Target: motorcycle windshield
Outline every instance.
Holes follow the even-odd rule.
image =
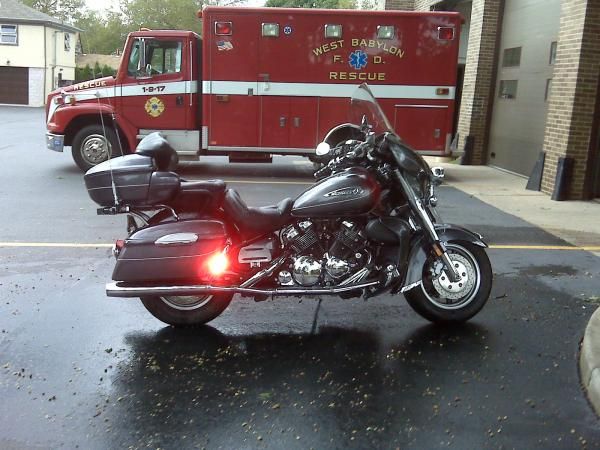
[[[393,128],[385,114],[375,98],[367,84],[363,83],[353,92],[351,99],[351,106],[350,117],[351,123],[360,125],[364,118],[371,127],[374,133],[379,134],[386,132],[395,133]]]

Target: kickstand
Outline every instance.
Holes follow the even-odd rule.
[[[319,298],[317,308],[316,308],[312,326],[311,331],[311,335],[314,335],[316,332],[317,325],[318,319],[318,315],[320,308],[322,300],[322,298]]]

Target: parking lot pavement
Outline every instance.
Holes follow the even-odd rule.
[[[581,389],[577,365],[578,346],[590,315],[597,306],[599,268],[596,257],[588,252],[560,250],[569,244],[448,186],[440,190],[440,210],[445,219],[483,233],[490,244],[540,245],[540,250],[493,248],[489,250],[495,276],[491,299],[481,313],[465,326],[450,328],[432,326],[412,312],[401,296],[385,296],[371,300],[303,299],[287,298],[259,303],[237,298],[223,315],[201,330],[182,332],[166,327],[149,315],[138,301],[104,297],[104,283],[110,280],[113,261],[108,247],[1,246],[0,259],[0,448],[303,448],[600,448],[600,425]],[[13,131],[0,147],[4,182],[0,187],[4,219],[1,242],[107,244],[124,235],[124,217],[97,217],[70,157],[44,150],[37,110],[21,110],[29,132],[21,136]],[[226,167],[218,160],[184,169],[185,177],[205,178],[224,174],[250,204],[266,204],[299,193],[310,184],[306,166],[283,158],[273,166]]]

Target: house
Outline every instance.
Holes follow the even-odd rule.
[[[48,15],[28,7],[16,0],[1,0],[0,13],[0,104],[13,104],[35,106],[43,106],[48,93],[57,87],[67,84],[75,79],[75,49],[79,38],[78,34],[80,30]]]

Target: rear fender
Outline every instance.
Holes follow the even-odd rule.
[[[423,268],[428,256],[427,247],[427,241],[424,235],[420,234],[415,236],[411,248],[408,260],[408,264],[407,271],[403,285],[406,286],[412,285],[421,281]],[[458,226],[447,224],[435,224],[435,228],[439,236],[441,241],[445,243],[457,241],[465,241],[487,249],[487,244],[483,241],[482,236],[466,229]]]

